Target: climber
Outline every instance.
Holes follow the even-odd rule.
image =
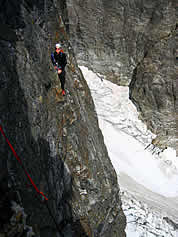
[[[65,94],[64,83],[65,85],[65,67],[67,63],[66,55],[62,49],[61,44],[57,43],[55,46],[55,52],[53,53],[51,53],[51,59],[55,69],[57,71],[59,79],[60,79],[61,86],[62,92],[63,97]]]

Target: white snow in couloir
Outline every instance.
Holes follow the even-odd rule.
[[[143,122],[139,118],[139,114],[136,109],[136,108],[129,98],[129,87],[118,86],[106,80],[103,80],[86,67],[80,65],[80,67],[90,89],[98,117],[99,126],[103,134],[108,153],[114,168],[118,176],[119,183],[122,190],[130,192],[138,198],[143,196],[143,192],[147,193],[148,198],[143,200],[156,206],[159,201],[162,202],[162,206],[160,203],[160,209],[167,214],[167,210],[170,208],[174,208],[174,202],[170,201],[175,199],[178,204],[178,160],[176,156],[176,151],[170,148],[166,149],[159,155],[153,155],[150,149],[144,149],[149,144],[150,144],[155,135],[151,133]],[[140,236],[134,229],[133,224],[126,228],[131,233],[127,236]],[[171,234],[166,236],[174,236],[173,230],[169,230],[166,232]],[[150,233],[150,235],[144,235],[150,237],[155,235]],[[169,200],[164,202],[165,198]],[[162,232],[160,235],[164,236]],[[171,206],[169,207],[169,201]],[[125,208],[127,205],[125,202]],[[166,207],[164,211],[164,206]]]

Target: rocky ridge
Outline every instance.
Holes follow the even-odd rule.
[[[103,137],[99,128],[94,105],[87,85],[77,65],[73,51],[68,41],[68,37],[62,20],[64,6],[51,1],[26,1],[15,2],[11,5],[8,1],[4,1],[0,12],[1,26],[4,33],[0,40],[0,48],[1,52],[0,59],[1,68],[0,75],[0,123],[18,155],[22,160],[24,166],[37,186],[49,199],[47,208],[26,177],[23,167],[19,166],[3,137],[0,135],[0,151],[3,158],[0,162],[1,170],[5,169],[13,182],[11,184],[19,193],[22,199],[22,204],[28,216],[28,224],[36,230],[35,234],[42,236],[63,236],[67,237],[76,236],[100,236],[104,237],[125,236],[124,230],[126,222],[121,206],[121,202],[117,178],[110,161],[103,141]],[[59,82],[50,62],[50,55],[55,43],[61,41],[68,58],[66,85],[67,96],[62,98]],[[9,185],[10,180],[5,184]]]

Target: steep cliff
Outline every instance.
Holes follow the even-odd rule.
[[[85,65],[95,71],[105,75],[107,79],[119,85],[129,85],[130,89],[130,97],[141,113],[141,117],[152,131],[158,135],[160,146],[169,146],[176,147],[176,121],[175,117],[176,89],[176,67],[175,63],[176,53],[175,39],[176,35],[176,0],[137,0],[133,1],[113,0],[108,1],[104,0],[90,1],[66,0],[66,8],[65,21],[68,27],[71,42],[73,46],[80,64]]]
[[[22,160],[24,168],[21,167],[13,155],[2,134],[0,134],[0,151],[1,155],[0,168],[4,171],[3,175],[4,185],[18,194],[19,200],[28,216],[27,220],[29,225],[33,227],[36,236],[76,236],[100,236],[104,237],[125,236],[125,217],[122,210],[118,184],[115,172],[108,157],[107,151],[103,141],[103,137],[99,128],[94,105],[87,85],[77,65],[73,51],[69,44],[67,35],[61,17],[65,18],[66,14],[64,0],[61,5],[56,5],[55,1],[31,1],[24,1],[2,1],[0,8],[1,29],[0,44],[0,63],[1,67],[0,74],[0,123],[18,155]],[[54,47],[54,43],[61,41],[68,58],[68,64],[66,68],[66,81],[67,95],[63,98],[60,91],[59,82],[50,62],[50,54]],[[34,188],[29,182],[23,169],[26,169],[39,189],[50,199],[46,202],[41,200]],[[2,219],[1,224],[1,232],[3,231],[4,223]]]

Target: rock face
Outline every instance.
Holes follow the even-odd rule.
[[[87,85],[77,65],[73,51],[69,44],[67,35],[60,15],[65,14],[65,4],[57,5],[52,1],[26,1],[17,1],[12,4],[8,1],[3,1],[3,5],[0,11],[1,27],[4,33],[0,40],[0,63],[1,67],[0,74],[0,123],[6,135],[23,163],[23,168],[17,161],[1,133],[0,136],[0,151],[1,155],[0,168],[6,170],[5,175],[9,174],[9,181],[5,183],[20,194],[23,207],[28,216],[26,221],[32,226],[36,236],[54,236],[77,237],[82,236],[125,237],[125,217],[122,210],[118,184],[115,172],[108,157],[107,151],[103,141],[103,137],[99,128],[94,105]],[[54,45],[58,41],[62,42],[68,58],[68,64],[66,68],[66,81],[67,95],[62,97],[57,76],[52,67],[50,60],[50,54],[53,49]],[[30,183],[24,171],[24,166],[39,190],[47,196],[49,200],[45,202]]]
[[[113,0],[109,1],[103,0],[89,1],[67,0],[66,8],[65,21],[68,26],[68,30],[70,35],[70,39],[76,53],[79,63],[86,66],[95,71],[105,75],[107,79],[119,85],[129,85],[130,89],[130,97],[137,107],[141,114],[142,119],[146,122],[149,128],[160,137],[160,143],[168,146],[176,147],[176,124],[175,120],[176,84],[176,69],[175,65],[176,51],[175,45],[176,29],[176,1],[172,0],[160,0],[156,1],[152,0],[139,0],[133,1]]]

